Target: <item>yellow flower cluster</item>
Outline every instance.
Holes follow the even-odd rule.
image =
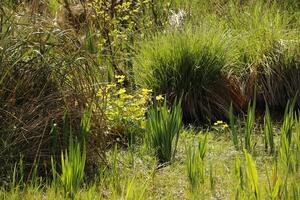
[[[116,75],[115,77],[117,81],[117,82],[122,84],[124,82],[125,78],[125,76],[123,75]]]
[[[161,95],[157,95],[159,96],[156,96],[156,100],[159,101],[163,101],[164,99],[165,98]]]
[[[147,89],[145,88],[137,91],[131,92],[127,91],[127,89],[121,84],[125,81],[125,76],[121,75],[115,76],[117,84],[106,84],[99,90],[98,95],[100,98],[105,99],[105,103],[102,107],[106,116],[108,120],[108,127],[115,128],[125,130],[126,128],[130,128],[134,126],[138,126],[140,128],[144,128],[145,124],[145,114],[147,110],[147,106],[151,99],[152,90]]]
[[[225,129],[229,127],[227,123],[220,120],[216,121],[214,124],[214,128],[219,129]]]

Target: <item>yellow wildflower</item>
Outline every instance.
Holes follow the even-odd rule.
[[[104,92],[100,89],[97,94],[98,97],[101,97],[103,93]]]
[[[117,95],[121,95],[125,93],[126,93],[126,89],[122,88],[118,90],[120,91],[117,92]]]
[[[135,97],[131,95],[127,95],[123,97],[125,98],[123,99],[133,99]]]
[[[161,95],[157,95],[159,96],[156,96],[156,100],[159,101],[163,101],[164,99],[165,98]]]
[[[115,78],[116,78],[118,83],[123,83],[125,78],[125,76],[123,75],[116,75]]]
[[[107,86],[107,90],[108,89],[116,87],[116,84],[108,84]]]
[[[118,79],[117,82],[119,83],[123,83],[124,81],[124,79]]]
[[[140,127],[143,129],[144,129],[146,124],[145,121],[141,121],[140,123]]]
[[[219,120],[213,124],[216,126],[224,123],[223,121]]]
[[[123,75],[116,75],[115,78],[118,79],[125,79],[125,76]]]
[[[153,91],[145,88],[142,89],[142,94],[145,95],[147,95]]]
[[[224,129],[229,127],[226,123],[222,126]]]

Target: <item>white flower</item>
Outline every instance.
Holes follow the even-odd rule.
[[[181,28],[182,26],[183,28],[184,20],[187,14],[183,9],[179,9],[179,11],[177,12],[173,12],[175,11],[171,10],[171,15],[169,17],[169,21],[170,25],[176,28]]]

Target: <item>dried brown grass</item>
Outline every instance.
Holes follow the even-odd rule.
[[[0,168],[1,174],[0,179],[4,178],[9,170],[22,158],[25,165],[25,171],[27,175],[31,174],[34,163],[38,163],[40,174],[46,173],[51,167],[50,157],[60,155],[61,150],[65,149],[67,144],[63,139],[63,117],[66,109],[68,110],[73,134],[79,133],[81,115],[89,105],[100,105],[96,96],[99,87],[97,86],[102,80],[105,71],[97,64],[94,58],[85,51],[72,31],[60,31],[54,28],[51,23],[41,17],[35,24],[31,24],[31,18],[26,19],[22,18],[22,24],[17,21],[14,15],[6,16],[6,18],[1,25],[0,40],[1,45],[0,54],[0,160],[2,164]],[[100,157],[97,161],[105,158],[106,125],[102,111],[99,107],[95,107],[92,116],[92,127],[88,139],[88,162],[95,163],[95,156]],[[50,135],[52,123],[57,124],[57,136]],[[53,154],[54,147],[56,148]]]

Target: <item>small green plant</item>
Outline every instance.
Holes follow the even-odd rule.
[[[235,195],[237,200],[241,196],[242,192],[243,191],[245,186],[244,185],[244,174],[242,166],[240,157],[237,156],[235,159],[235,166],[234,171],[235,177],[237,180],[236,193]]]
[[[112,153],[111,164],[110,176],[111,182],[111,186],[115,194],[116,192],[116,194],[120,193],[121,189],[120,180],[120,172],[118,166],[118,148],[116,144],[115,146]]]
[[[273,200],[280,199],[281,195],[281,193],[283,190],[283,178],[278,173],[278,169],[277,164],[275,161],[272,166],[271,174],[271,178],[270,176],[269,169],[266,168],[266,172],[268,183],[268,188],[269,198]]]
[[[279,159],[279,163],[280,163],[283,170],[288,171],[289,171],[290,166],[290,162],[291,154],[290,145],[286,136],[285,135],[281,135],[279,148],[278,153]]]
[[[59,10],[60,4],[58,0],[49,0],[48,2],[48,6],[49,10],[54,17],[56,15],[58,10]]]
[[[145,192],[146,188],[144,184],[139,185],[135,179],[135,177],[134,177],[130,180],[128,180],[127,187],[125,189],[126,194],[124,199],[127,200],[141,200],[145,199]]]
[[[204,183],[205,176],[204,178],[205,172],[204,160],[207,150],[207,134],[204,136],[199,137],[198,144],[198,148],[196,148],[192,145],[189,146],[186,153],[187,154],[186,163],[188,178],[193,193],[199,189],[200,184]],[[215,180],[212,173],[212,167],[211,165],[210,172],[210,182],[211,188],[213,191],[215,184]]]
[[[266,151],[268,151],[268,148],[270,148],[270,153],[273,154],[275,153],[275,147],[273,134],[273,130],[271,118],[269,109],[267,105],[266,104],[266,109],[264,119],[264,124],[265,146]]]
[[[244,140],[245,144],[245,149],[250,152],[252,151],[254,145],[252,141],[253,130],[255,121],[255,115],[256,103],[256,99],[255,97],[251,106],[251,102],[249,103],[248,108],[246,123],[245,132],[245,136]]]
[[[70,138],[68,151],[67,149],[64,154],[63,151],[61,155],[62,172],[60,176],[60,180],[64,190],[66,196],[71,196],[73,199],[76,192],[77,192],[83,182],[86,157],[85,143],[83,147],[82,147],[77,139],[73,140],[72,135]]]
[[[207,147],[207,133],[204,137],[200,137],[199,140],[198,148],[200,157],[203,161],[205,156],[206,155]]]
[[[251,155],[245,149],[244,153],[245,157],[246,171],[246,185],[251,188],[249,188],[251,192],[252,196],[253,194],[254,199],[258,199],[256,200],[262,199],[261,197],[261,193],[259,188],[258,175],[255,164]]]
[[[235,159],[235,168],[234,173],[236,181],[235,192],[235,199],[242,199],[242,198],[244,194],[245,184],[245,179],[243,170],[241,160],[239,156],[238,155]]]
[[[284,119],[281,131],[281,135],[287,138],[287,139],[290,145],[292,137],[292,130],[294,122],[294,112],[295,102],[296,98],[294,98],[292,102],[290,101],[288,101],[288,102],[285,109],[284,115]]]
[[[296,167],[297,172],[298,171],[300,167],[300,117],[298,117],[298,119],[296,121],[296,128],[295,132],[293,136],[294,136],[294,150],[295,148],[294,152]]]
[[[216,130],[217,133],[225,133],[223,132],[227,131],[228,127],[229,127],[227,123],[222,121],[223,120],[218,120],[213,124],[212,128],[215,130]]]
[[[24,167],[23,158],[21,157],[18,163],[15,163],[12,173],[11,189],[13,189],[20,186],[20,185],[24,184],[25,180],[23,179],[25,178],[24,175]]]
[[[236,150],[239,150],[238,133],[236,122],[236,119],[234,115],[232,103],[231,103],[229,111],[229,115],[230,127],[232,138],[232,140]]]
[[[198,149],[190,145],[187,150],[186,166],[187,170],[188,179],[191,187],[191,191],[194,192],[196,192],[201,184],[204,183],[204,163],[201,157],[199,150],[199,147]]]
[[[294,117],[294,112],[295,98],[294,99],[291,103],[290,101],[287,103],[284,115],[284,118],[281,130],[280,141],[278,153],[279,153],[279,161],[283,170],[287,172],[294,172],[297,168],[297,160],[298,155],[296,154],[298,146],[298,142],[297,135],[298,129],[297,127],[294,135],[293,132],[293,127],[295,123],[297,126],[297,121],[295,115]]]
[[[68,149],[61,153],[61,174],[58,173],[56,169],[56,162],[51,158],[53,181],[53,185],[61,184],[64,189],[64,194],[69,197],[74,198],[74,196],[80,187],[83,182],[84,177],[84,173],[86,161],[86,145],[85,143],[87,134],[89,133],[91,125],[91,118],[92,112],[90,107],[83,114],[81,119],[79,136],[74,139],[71,130],[70,124],[68,124],[69,120],[67,120],[68,116],[68,112],[65,112],[64,119],[64,123],[65,130],[69,135]]]
[[[179,103],[175,103],[169,111],[166,100],[162,106],[152,106],[150,109],[146,126],[146,136],[145,140],[146,144],[149,149],[154,149],[160,163],[170,162],[175,155],[177,144],[179,137],[180,132],[182,125],[181,101]]]
[[[209,173],[210,187],[211,191],[214,192],[215,191],[216,183],[216,179],[214,175],[215,172],[214,171],[212,164],[210,164]]]

